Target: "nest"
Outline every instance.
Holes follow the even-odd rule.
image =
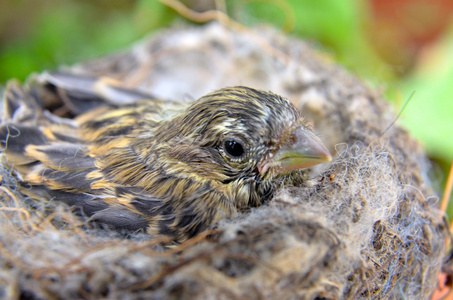
[[[67,207],[49,201],[53,213],[45,215],[28,207],[25,200],[14,191],[14,180],[7,169],[2,169],[0,237],[0,295],[12,299],[96,299],[100,298],[125,299],[382,299],[427,299],[435,287],[445,251],[447,229],[428,177],[429,165],[421,147],[398,125],[391,126],[394,116],[380,95],[340,68],[330,64],[307,43],[289,38],[269,29],[232,31],[215,23],[204,27],[168,30],[143,41],[123,52],[93,61],[66,68],[70,72],[115,78],[127,87],[140,89],[166,99],[195,99],[215,89],[227,86],[242,85],[272,91],[287,97],[300,109],[335,155],[332,163],[312,169],[310,179],[305,186],[279,189],[268,204],[251,210],[233,219],[221,221],[215,228],[179,245],[164,248],[165,239],[140,234],[122,235],[104,230],[91,229]]]

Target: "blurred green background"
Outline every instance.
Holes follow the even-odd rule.
[[[11,78],[25,79],[30,73],[70,64],[123,49],[135,41],[159,29],[175,24],[196,24],[191,20],[187,20],[163,3],[182,3],[193,10],[201,12],[218,8],[224,10],[234,20],[247,26],[269,23],[289,34],[314,41],[336,61],[342,64],[371,85],[382,90],[398,112],[411,93],[416,93],[398,121],[424,144],[438,171],[439,181],[445,181],[453,156],[453,0],[313,0],[234,0],[230,1],[212,0],[129,0],[76,0],[0,0],[0,84]]]

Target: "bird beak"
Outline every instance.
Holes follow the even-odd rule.
[[[270,153],[267,158],[262,161],[258,164],[258,171],[263,175],[270,169],[279,174],[294,170],[296,170],[311,167],[318,164],[327,162],[333,160],[329,152],[318,137],[310,131],[301,127],[297,127],[292,133],[287,141],[274,153]]]

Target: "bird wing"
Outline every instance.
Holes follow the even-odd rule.
[[[112,187],[93,189],[93,184],[103,180],[91,174],[99,172],[96,153],[102,154],[102,148],[107,142],[128,140],[138,134],[135,128],[146,126],[150,130],[179,109],[162,112],[163,102],[143,93],[114,86],[107,80],[57,73],[46,73],[38,78],[39,83],[23,88],[16,82],[10,82],[5,90],[4,99],[5,106],[0,133],[0,144],[2,148],[2,163],[4,168],[8,168],[18,181],[18,188],[24,194],[38,200],[58,200],[79,208],[93,220],[115,227],[127,228],[134,230],[147,227],[148,222],[135,203],[147,203],[149,210],[153,204],[156,212],[165,209],[155,197],[131,186],[112,183]],[[65,118],[55,114],[61,113]]]

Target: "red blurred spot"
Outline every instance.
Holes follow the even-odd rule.
[[[434,42],[438,40],[452,22],[453,12],[453,1],[447,0],[369,0],[371,13],[371,19],[369,20],[368,35],[379,54],[389,63],[395,65],[398,69],[399,73],[403,75],[409,71],[414,64],[420,51]]]
[[[431,298],[431,300],[441,300],[439,299],[446,300],[453,300],[453,294],[448,297],[446,297],[451,290],[451,286],[447,286],[447,274],[443,273],[441,273],[440,275],[439,273],[438,284],[437,288],[434,292]]]

